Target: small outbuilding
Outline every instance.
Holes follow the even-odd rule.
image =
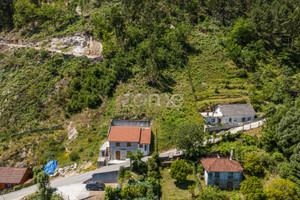
[[[200,161],[204,168],[204,174],[205,184],[208,186],[217,186],[222,189],[232,190],[233,189],[238,189],[240,188],[240,184],[242,181],[242,174],[243,168],[239,163],[238,161],[229,159],[227,158],[222,158],[219,157],[215,158],[204,158]]]
[[[4,190],[4,189],[8,190],[13,188],[14,186],[18,185],[22,185],[31,177],[32,169],[30,168],[23,168],[5,167],[0,167],[0,190]]]

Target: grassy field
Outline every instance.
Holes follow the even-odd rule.
[[[192,174],[188,175],[187,180],[183,183],[180,184],[175,181],[175,180],[171,178],[169,173],[169,169],[165,168],[166,169],[161,170],[162,180],[161,179],[162,193],[162,199],[170,200],[177,199],[177,200],[184,199],[192,199],[192,196],[189,190],[188,189],[189,186],[196,185],[196,181],[193,175]],[[196,186],[194,191],[196,195],[200,192],[199,188]]]

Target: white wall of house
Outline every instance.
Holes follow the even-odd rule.
[[[254,120],[254,117],[256,116],[233,116],[229,117],[213,117],[215,118],[209,117],[205,118],[207,123],[211,124],[212,125],[216,125],[220,123],[227,124],[236,123],[240,123]]]
[[[204,170],[204,176],[205,184],[208,185],[208,174],[206,170]]]
[[[149,155],[150,151],[150,144],[139,144],[139,148],[140,150],[144,155],[145,156]]]
[[[212,125],[216,125],[220,123],[227,124],[234,123],[238,123],[250,121],[254,120],[255,116],[256,115],[248,116],[250,115],[240,116],[224,116],[221,111],[220,108],[221,107],[217,107],[214,113],[212,115],[212,112],[209,113],[209,116],[205,117],[206,122]]]
[[[111,142],[109,143],[110,151],[110,159],[112,160],[116,160],[117,152],[118,150],[120,153],[120,160],[125,160],[127,157],[127,152],[131,152],[135,154],[136,154],[138,148],[139,149],[140,149],[142,153],[146,156],[147,155],[149,155],[150,151],[150,145],[148,144],[142,144],[141,149],[139,145],[139,143],[135,143],[131,142],[129,147],[127,142]],[[117,146],[117,143],[119,143],[119,146]]]

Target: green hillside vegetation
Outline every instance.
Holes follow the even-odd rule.
[[[221,148],[227,155],[231,146],[235,146],[240,159],[244,159],[248,152],[258,152],[262,155],[272,155],[276,151],[282,152],[286,160],[281,167],[292,170],[291,174],[283,174],[283,178],[299,183],[298,162],[299,142],[292,139],[300,126],[295,120],[298,115],[290,115],[300,107],[294,102],[300,88],[299,43],[300,14],[298,1],[277,0],[269,1],[265,0],[245,1],[236,0],[228,1],[209,0],[177,1],[164,0],[156,1],[118,1],[114,0],[94,1],[60,1],[44,2],[32,0],[11,0],[0,3],[0,37],[19,39],[29,42],[37,41],[55,36],[65,36],[84,31],[103,43],[103,62],[96,63],[86,58],[52,53],[45,50],[25,49],[0,52],[0,161],[12,165],[25,165],[29,163],[43,164],[52,159],[57,159],[62,166],[75,162],[91,161],[95,166],[100,145],[105,141],[109,125],[111,119],[128,119],[151,120],[154,135],[158,130],[159,142],[159,151],[170,149],[175,146],[173,139],[174,132],[180,123],[190,120],[202,125],[203,121],[200,112],[210,109],[217,103],[251,103],[257,112],[263,112],[268,116],[267,125],[262,132],[262,139],[256,144],[252,143],[240,149],[236,141],[223,142],[214,148]],[[11,138],[13,134],[33,129],[53,127],[61,124],[64,129],[45,132],[37,132]],[[68,139],[68,133],[75,127],[78,132],[77,139]],[[293,121],[296,126],[289,126],[288,121]],[[81,13],[76,13],[76,6],[81,9]],[[289,135],[286,140],[277,140]]]

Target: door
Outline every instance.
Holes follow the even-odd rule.
[[[228,190],[232,190],[233,188],[233,183],[231,182],[227,182],[227,188]]]
[[[116,159],[120,159],[120,151],[116,151]]]

